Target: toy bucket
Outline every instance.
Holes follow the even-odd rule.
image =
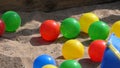
[[[101,68],[120,68],[120,59],[112,52],[113,51],[109,49],[111,48],[107,48],[105,51],[103,59],[101,64]],[[120,38],[118,38],[113,34],[112,33],[108,41],[108,42],[111,41],[113,46],[117,49],[115,50],[118,50],[120,53]]]

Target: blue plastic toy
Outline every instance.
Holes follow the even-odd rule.
[[[112,34],[109,39],[108,42],[109,43],[108,47],[105,51],[102,63],[101,64],[101,68],[120,68],[120,52],[119,54],[120,50],[120,38],[117,37],[113,34]]]
[[[56,65],[56,63],[54,59],[50,56],[45,54],[38,56],[35,60],[33,64],[33,68],[41,68],[45,65],[49,64],[54,65]]]

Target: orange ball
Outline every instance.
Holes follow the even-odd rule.
[[[58,23],[55,22],[57,21],[51,20],[47,20],[43,22],[40,27],[40,33],[42,38],[47,41],[53,41],[57,39],[60,33],[60,27]]]

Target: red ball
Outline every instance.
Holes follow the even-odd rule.
[[[101,62],[104,54],[104,52],[106,48],[106,42],[102,40],[96,40],[92,42],[89,47],[88,52],[91,60],[95,62]]]
[[[43,22],[40,27],[40,33],[42,38],[47,41],[52,41],[56,40],[60,33],[60,26],[57,22],[56,24],[56,21],[52,20],[47,20]]]
[[[0,21],[0,36],[2,36],[4,34],[5,30],[5,25],[3,21],[1,19]]]

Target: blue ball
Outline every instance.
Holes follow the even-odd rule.
[[[45,65],[49,64],[56,65],[56,63],[54,59],[54,58],[51,57],[51,56],[44,54],[39,56],[34,60],[33,67],[34,68],[41,68]]]

